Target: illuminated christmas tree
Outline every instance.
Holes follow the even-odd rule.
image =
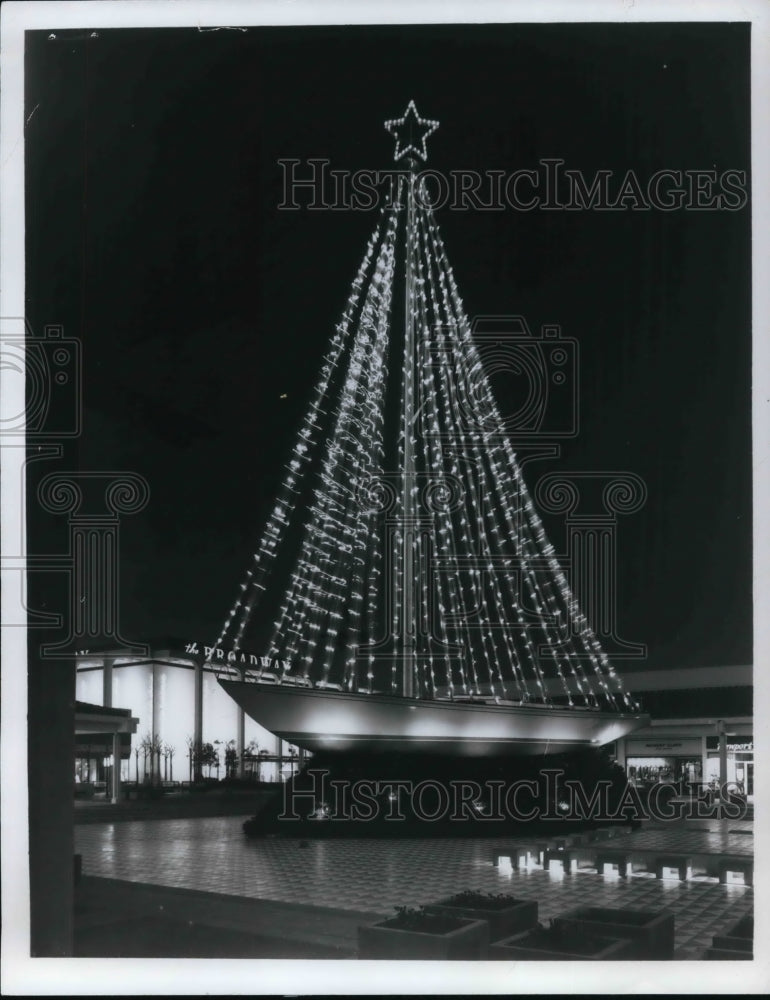
[[[403,117],[385,124],[396,139],[395,159],[405,163],[368,243],[339,322],[333,334],[273,508],[240,591],[214,648],[231,646],[236,661],[270,580],[280,579],[280,598],[262,647],[283,678],[350,692],[397,694],[410,698],[455,700],[475,696],[526,705],[547,703],[637,711],[577,604],[529,494],[476,347],[417,159],[426,160],[425,140],[439,125],[420,118],[412,101]]]

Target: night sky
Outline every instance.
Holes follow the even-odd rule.
[[[39,462],[40,475],[61,468],[135,471],[151,484],[150,505],[122,523],[120,627],[126,639],[170,635],[210,641],[217,636],[253,552],[330,334],[339,317],[377,212],[282,210],[282,158],[327,157],[332,169],[390,168],[394,146],[381,123],[402,113],[412,97],[422,115],[442,122],[428,142],[429,166],[440,171],[537,169],[539,159],[558,157],[590,178],[599,169],[635,173],[644,183],[656,170],[744,170],[750,168],[749,27],[743,24],[251,28],[246,31],[120,30],[27,35],[27,237],[27,313],[34,332],[58,323],[84,347],[84,430],[59,462]],[[580,342],[580,435],[562,442],[561,457],[528,466],[529,487],[545,471],[632,471],[647,483],[648,503],[619,523],[618,629],[622,638],[649,646],[648,668],[752,662],[750,208],[737,211],[440,211],[437,216],[469,315],[522,314],[534,331],[551,322]],[[31,502],[29,551],[67,550],[66,520],[44,517]],[[30,606],[57,608],[62,581],[39,573],[30,585]],[[558,521],[551,540],[562,551]]]

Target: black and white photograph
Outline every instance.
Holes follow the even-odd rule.
[[[754,3],[401,4],[161,3],[7,3],[2,11],[2,247],[0,251],[2,532],[3,992],[9,995],[108,993],[762,992],[768,974],[761,905],[755,908],[755,843],[761,844],[763,748],[768,428],[768,11]]]

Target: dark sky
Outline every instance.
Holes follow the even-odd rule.
[[[247,31],[124,30],[27,35],[27,134],[27,315],[36,334],[53,322],[83,342],[84,431],[60,463],[39,463],[41,473],[61,468],[138,471],[153,493],[147,509],[122,523],[120,617],[123,636],[216,637],[250,558],[321,359],[375,220],[374,211],[281,211],[281,158],[328,157],[333,169],[389,168],[393,146],[381,123],[401,114],[412,97],[421,113],[442,123],[429,142],[429,166],[441,171],[533,169],[548,156],[588,175],[611,169],[616,182],[630,169],[644,183],[656,170],[750,170],[749,26],[741,24],[251,28]],[[751,663],[751,445],[750,210],[736,211],[440,211],[439,222],[469,315],[522,314],[533,330],[552,322],[580,343],[581,434],[562,443],[561,458],[529,466],[530,487],[544,471],[632,471],[647,483],[648,503],[619,524],[618,629],[622,638],[649,646],[648,667]],[[47,522],[32,509],[30,551],[67,546],[66,523]],[[41,574],[31,584],[30,601],[55,606],[53,585]]]

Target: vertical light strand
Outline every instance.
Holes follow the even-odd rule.
[[[428,227],[437,257],[443,264],[439,274],[448,319],[454,332],[456,339],[462,332],[469,336],[469,329],[462,327],[462,317],[457,314],[456,305],[450,291],[451,287],[451,269],[439,243],[436,228],[428,217]],[[547,703],[550,699],[545,677],[540,666],[539,657],[533,645],[520,603],[513,594],[514,603],[519,626],[519,635],[524,642],[525,654],[530,662],[541,697]],[[494,494],[490,490],[486,478],[482,453],[478,449],[472,429],[468,428],[466,437],[475,454],[482,486],[489,501],[491,512],[496,509]],[[464,352],[471,363],[467,376],[473,375],[481,365],[479,359],[473,355],[473,346],[465,336],[462,342],[462,352],[460,342],[456,344],[458,356]],[[520,564],[525,577],[531,580],[531,569],[524,560]],[[480,534],[484,536],[482,519],[477,515]],[[490,568],[490,575],[495,577],[493,564]]]
[[[484,470],[480,454],[476,448],[471,455],[468,449],[469,438],[457,421],[451,421],[453,388],[449,381],[446,363],[441,366],[442,378],[437,380],[436,395],[440,403],[438,411],[447,414],[445,421],[448,435],[456,441],[456,449],[462,451],[467,478],[463,489],[464,511],[460,516],[459,529],[465,542],[467,557],[478,563],[483,555],[487,561],[485,566],[496,605],[497,618],[513,673],[524,679],[506,622],[506,615],[494,565],[490,562],[491,546],[489,535],[485,528],[477,497],[477,485],[473,475],[483,476]],[[425,255],[431,266],[430,288],[437,320],[436,330],[441,330],[441,357],[457,359],[456,330],[456,326],[438,261],[431,249],[428,221],[424,216],[422,227]],[[481,602],[481,609],[486,621],[482,628],[482,647],[490,649],[502,695],[507,696],[506,683],[492,631],[493,621],[482,583],[479,579],[478,586]],[[443,314],[433,284],[434,267],[438,277],[443,305]],[[478,530],[477,542],[473,545],[469,535],[469,528],[474,521]],[[459,475],[459,470],[455,464],[453,471]],[[460,389],[460,385],[454,385],[455,392]],[[483,477],[479,483],[484,490]],[[476,575],[481,576],[477,565]],[[483,500],[488,495],[485,489]]]
[[[607,684],[601,669],[600,663],[608,672],[612,669],[596,638],[586,618],[579,610],[563,573],[559,569],[556,580],[563,598],[573,617],[579,624],[581,638],[588,650],[598,683],[604,690],[604,695],[611,704],[617,704]],[[538,516],[530,499],[508,440],[504,444],[509,467],[513,472],[522,491],[526,516],[530,522],[533,531],[544,530]],[[465,326],[470,332],[453,276],[449,267],[452,293]],[[627,706],[637,708],[636,704],[624,693],[623,697]],[[559,564],[552,555],[549,560],[549,565]],[[610,675],[619,683],[619,679],[613,670]],[[494,407],[494,402],[490,394],[490,402]],[[494,411],[497,416],[496,406]]]
[[[339,573],[352,572],[353,546],[350,540],[357,500],[356,491],[349,489],[349,474],[359,463],[360,426],[356,405],[363,373],[366,346],[372,324],[373,304],[381,294],[380,284],[383,264],[390,252],[387,237],[381,246],[342,384],[336,419],[320,474],[320,486],[316,491],[299,565],[305,572],[295,589],[296,597],[275,625],[271,646],[276,652],[278,639],[292,623],[291,632],[295,635],[287,649],[287,657],[297,657],[303,664],[304,676],[308,676],[322,637],[324,622],[329,620],[321,653],[324,684],[328,679],[340,622],[342,617],[339,609],[347,578]]]
[[[234,650],[238,650],[246,627],[264,589],[264,578],[273,562],[274,558],[296,506],[299,487],[316,443],[316,435],[320,427],[318,418],[333,375],[350,333],[350,325],[359,300],[361,287],[372,260],[374,248],[379,240],[385,213],[383,208],[379,221],[369,239],[342,316],[322,363],[321,375],[312,394],[310,403],[302,422],[288,473],[283,479],[275,504],[244,580],[239,589],[240,593],[229,613],[206,662],[210,666],[238,617],[239,622],[234,641]]]
[[[429,365],[435,382],[425,394],[431,422],[438,430],[440,436],[457,444],[460,439],[457,426],[452,420],[452,404],[446,364]],[[447,526],[441,531],[452,540],[458,535],[463,544],[465,561],[472,560],[481,544],[474,545],[470,532],[471,519],[476,517],[476,490],[469,471],[470,464],[465,454],[466,481],[462,482],[461,471],[455,455],[450,471],[461,481],[461,508],[456,512],[457,528],[453,525],[449,515]],[[434,263],[427,243],[423,239],[423,253],[429,278],[428,285],[436,321],[435,330],[440,332],[439,354],[441,358],[450,358],[451,346],[444,332],[445,326],[436,295],[433,278]],[[505,694],[504,681],[494,645],[489,638],[489,633],[482,624],[481,643],[481,653],[486,665],[489,682],[493,686],[493,670],[498,676],[502,694]],[[474,662],[475,654],[470,617],[466,604],[463,615],[467,631],[470,660],[474,673],[474,684],[477,695],[480,690]],[[476,579],[476,592],[481,602],[481,610],[489,614],[482,581]],[[459,565],[455,556],[454,569],[459,582]],[[477,566],[466,570],[478,577],[479,572]]]

